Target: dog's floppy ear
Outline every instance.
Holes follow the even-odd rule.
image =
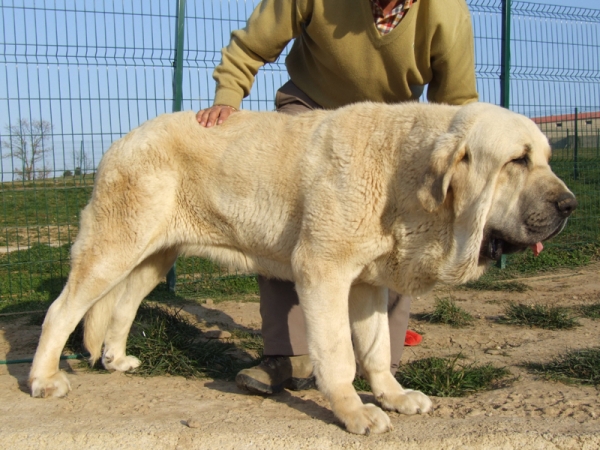
[[[442,135],[436,140],[429,164],[423,176],[423,183],[417,192],[418,198],[422,205],[428,212],[432,212],[438,208],[445,200],[449,189],[451,179],[454,174],[457,164],[466,156],[466,147],[454,133],[447,133]]]

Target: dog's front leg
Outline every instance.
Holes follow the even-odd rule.
[[[350,316],[356,354],[364,374],[371,385],[373,394],[384,409],[396,411],[405,414],[427,413],[432,409],[432,401],[421,392],[402,388],[390,371],[391,360],[389,326],[387,315],[387,307],[388,293],[386,288],[363,284],[358,284],[352,287],[349,298]]]
[[[391,429],[390,419],[380,408],[372,404],[363,404],[352,384],[354,379],[356,368],[351,339],[348,306],[348,294],[353,275],[340,273],[339,268],[323,266],[312,260],[308,269],[297,271],[296,287],[306,320],[309,351],[312,360],[319,389],[329,400],[335,416],[344,424],[348,431],[358,434],[382,433]]]

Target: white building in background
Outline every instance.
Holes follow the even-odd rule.
[[[582,149],[592,149],[597,150],[600,146],[600,110],[593,112],[581,112],[577,114],[577,118],[574,113],[539,117],[532,118],[549,140],[554,149],[558,149],[573,148],[575,141],[575,123],[577,119],[577,129],[578,147]]]

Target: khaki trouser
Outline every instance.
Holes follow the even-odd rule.
[[[262,334],[264,341],[264,356],[294,356],[308,354],[305,321],[294,286],[293,282],[277,280],[259,276],[258,280],[260,292],[260,313],[262,317]],[[405,335],[407,331],[411,298],[389,291],[388,314],[391,344],[391,368],[394,373],[397,368],[403,352]],[[290,81],[280,88],[276,95],[276,107],[277,111],[288,114],[296,114],[322,108]]]

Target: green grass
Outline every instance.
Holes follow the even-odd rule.
[[[353,380],[353,385],[356,390],[360,392],[369,392],[371,391],[371,387],[367,380],[361,377],[356,377],[354,381]]]
[[[1,205],[3,212],[0,216],[0,221],[3,231],[0,235],[0,246],[20,247],[19,251],[0,254],[0,310],[5,302],[51,300],[61,292],[69,271],[69,243],[53,249],[47,242],[72,242],[77,231],[80,212],[89,200],[92,189],[93,177],[88,176],[85,180],[75,177],[0,184]],[[177,260],[177,289],[181,294],[204,298],[210,297],[218,300],[228,296],[258,294],[258,287],[255,276],[231,274],[223,268],[206,259],[195,257],[182,257]]]
[[[258,294],[258,284],[255,276],[253,275],[231,273],[225,268],[209,260],[198,257],[181,257],[177,260],[176,267],[176,271],[178,278],[176,289],[180,294],[192,296],[198,298],[212,298],[218,301],[225,297],[252,294]]]
[[[431,323],[439,323],[449,325],[455,328],[464,327],[472,323],[474,319],[470,313],[456,305],[456,301],[451,297],[449,297],[436,299],[434,310],[430,313],[423,314],[418,316],[419,319],[425,320]]]
[[[587,305],[581,305],[577,307],[577,311],[582,317],[592,319],[600,319],[600,302],[595,303]]]
[[[89,176],[84,179],[76,178],[65,179],[61,178],[22,182],[0,183],[0,224],[2,231],[0,235],[0,246],[25,248],[37,244],[62,244],[71,242],[77,233],[80,212],[88,202],[92,191],[93,176]]]
[[[46,302],[54,300],[60,293],[66,281],[70,267],[69,262],[70,245],[64,245],[60,247],[51,247],[47,245],[36,244],[27,249],[8,253],[0,254],[0,311],[14,303]]]
[[[209,377],[219,379],[232,380],[241,369],[257,364],[258,360],[246,353],[245,348],[258,349],[256,336],[245,336],[237,338],[238,343],[224,342],[215,339],[205,340],[201,330],[174,309],[142,303],[137,313],[127,344],[127,354],[139,358],[143,363],[133,374],[141,376],[159,376],[163,375],[180,376],[188,378],[202,378]],[[83,352],[82,341],[82,330],[80,325],[71,336],[66,349],[76,353]],[[244,360],[240,357],[240,353],[245,356]],[[97,365],[95,370],[101,366]]]
[[[203,341],[201,331],[178,313],[158,307],[142,305],[136,317],[132,331],[128,340],[127,350],[128,354],[138,357],[143,363],[135,373],[143,376],[174,375],[199,378],[206,377],[232,379],[243,366],[232,354],[236,347],[230,343],[224,343],[217,340]]]
[[[50,305],[52,301],[29,301],[25,302],[20,302],[0,304],[0,314],[7,313],[27,313],[35,311],[46,311]]]
[[[483,278],[478,280],[464,284],[460,288],[468,290],[494,291],[515,292],[524,292],[531,289],[527,284],[517,281],[494,281],[487,278]]]
[[[259,334],[236,328],[230,330],[232,337],[231,342],[225,342],[215,339],[205,339],[200,329],[181,314],[179,310],[173,307],[148,304],[143,302],[138,311],[127,342],[127,354],[135,356],[141,360],[142,364],[133,374],[141,376],[155,376],[164,375],[181,376],[189,378],[202,378],[209,377],[219,379],[232,380],[241,369],[257,364],[262,353],[263,345],[262,338]],[[83,327],[81,322],[69,337],[65,347],[67,353],[87,354],[83,344]],[[29,324],[41,327],[45,314],[31,314]],[[48,303],[31,302],[20,306],[27,305],[29,310],[47,307]],[[97,371],[105,372],[100,363],[92,369],[86,361],[82,361],[82,367]],[[7,312],[16,308],[7,307],[2,312]],[[0,318],[9,321],[12,316]]]
[[[467,363],[463,364],[459,363],[460,355],[453,358],[445,358],[433,357],[414,361],[401,366],[396,374],[396,378],[403,387],[421,391],[426,395],[442,397],[463,397],[480,391],[496,389],[511,383],[515,379],[508,379],[510,372],[505,368],[498,368],[488,364]],[[371,387],[367,381],[361,378],[357,378],[354,383],[355,388],[360,391],[370,391]]]
[[[28,317],[28,325],[41,326],[45,317],[47,309],[48,309],[52,301],[31,301],[29,302],[20,302],[16,303],[0,304],[0,323],[12,322],[20,320],[24,317]]]
[[[503,315],[498,319],[498,323],[513,325],[520,325],[548,329],[554,330],[563,329],[571,329],[580,325],[568,308],[548,306],[539,304],[533,305],[527,305],[519,303],[510,303],[507,307]]]
[[[0,253],[0,313],[7,307],[19,308],[16,303],[47,302],[54,300],[60,293],[65,285],[70,268],[70,245],[55,247],[39,244],[35,244],[29,248],[8,253]],[[228,275],[227,270],[206,259],[195,257],[180,257],[177,262],[177,271],[178,279],[176,288],[179,295],[200,298],[213,298],[217,301],[238,296],[246,296],[250,294],[258,294],[258,285],[255,276],[243,275]],[[162,296],[159,292],[149,295],[152,299]]]
[[[540,375],[546,379],[567,383],[571,383],[600,386],[600,347],[586,349],[572,350],[547,363],[529,363],[524,366],[532,372]]]
[[[585,264],[591,259],[597,259],[600,254],[600,161],[595,157],[596,153],[586,152],[586,149],[580,149],[579,175],[575,179],[572,161],[562,159],[559,154],[555,154],[551,163],[553,171],[563,180],[576,196],[578,201],[578,208],[573,214],[564,230],[549,242],[545,249],[538,258],[534,258],[531,252],[526,252],[531,256],[521,263],[529,269],[539,271],[540,265],[545,270],[560,267],[570,267]],[[586,160],[585,155],[589,156]]]
[[[507,378],[511,373],[505,368],[498,368],[488,364],[479,365],[475,363],[459,364],[459,356],[452,359],[433,357],[412,362],[402,366],[395,376],[401,384],[412,389],[419,390],[428,395],[443,397],[462,397],[479,391],[495,389],[505,385],[510,382]]]
[[[262,354],[262,338],[257,334],[238,329],[231,330],[233,342],[221,342],[217,340],[203,341],[201,331],[174,309],[149,305],[143,303],[138,312],[128,340],[127,353],[140,359],[142,364],[135,374],[145,376],[171,375],[192,378],[210,377],[229,380],[233,379],[239,370],[256,364],[259,361],[246,352],[245,362],[240,359],[239,352],[252,351],[252,354]],[[426,395],[458,397],[467,395],[478,391],[493,389],[507,384],[508,370],[494,367],[490,364],[480,365],[473,363],[459,364],[460,354],[453,359],[429,358],[412,362],[401,366],[396,377],[401,384],[412,389],[422,390]],[[67,345],[68,350],[75,353],[82,353],[82,330],[80,326],[71,336]],[[367,391],[371,388],[365,380],[357,379],[354,384],[358,390]]]
[[[549,243],[545,247],[541,254],[536,258],[529,249],[522,253],[508,255],[506,268],[502,269],[495,266],[490,267],[484,275],[474,282],[467,283],[461,287],[465,289],[517,292],[524,292],[530,289],[526,283],[513,279],[533,276],[562,269],[572,269],[586,265],[595,260],[600,259],[600,240],[596,243],[591,243],[574,247]]]
[[[203,274],[198,273],[192,281],[178,282],[177,289],[181,295],[187,295],[199,298],[212,298],[217,302],[229,299],[233,297],[242,296],[250,294],[258,294],[258,284],[256,276],[252,275],[229,275],[218,277],[208,277]]]
[[[77,225],[80,212],[87,203],[91,194],[91,187],[76,187],[68,189],[26,189],[6,192],[2,190],[2,204],[4,211],[12,210],[12,214],[1,215],[0,221],[1,227],[19,227],[66,224]]]
[[[240,341],[240,347],[246,350],[254,351],[260,356],[262,356],[264,346],[264,342],[261,334],[257,333],[253,333],[239,329],[240,328],[235,328],[230,330],[232,338]]]

